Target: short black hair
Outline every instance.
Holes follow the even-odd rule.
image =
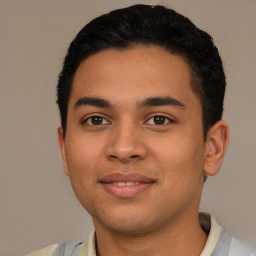
[[[57,88],[57,102],[59,107],[64,137],[66,132],[68,104],[72,88],[73,77],[80,63],[89,56],[109,48],[124,49],[128,49],[137,46],[135,45],[157,46],[161,47],[170,53],[180,55],[188,64],[191,71],[191,83],[192,89],[199,97],[202,107],[202,119],[204,134],[205,138],[210,127],[222,118],[226,81],[221,58],[211,36],[198,28],[187,18],[171,9],[159,5],[155,6],[138,4],[125,8],[115,10],[94,19],[85,26],[77,35],[70,45],[63,64],[63,68],[59,76]]]

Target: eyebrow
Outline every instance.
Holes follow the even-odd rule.
[[[183,103],[176,99],[171,97],[149,97],[151,98],[146,98],[146,99],[138,103],[137,106],[139,108],[141,108],[149,106],[173,106],[183,108],[185,109],[185,105]]]
[[[171,97],[150,97],[137,103],[137,108],[151,107],[158,106],[173,106],[183,108],[185,108],[185,105],[183,103],[176,99]],[[79,99],[78,99],[74,106],[75,109],[81,106],[88,105],[103,108],[114,108],[114,105],[111,104],[110,101],[101,98],[93,97],[83,97]]]
[[[91,97],[83,97],[79,99],[78,100],[74,106],[75,109],[81,106],[88,105],[103,108],[113,108],[113,105],[107,100],[101,98]]]

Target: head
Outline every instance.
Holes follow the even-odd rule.
[[[186,61],[190,68],[191,76],[191,85],[193,92],[197,95],[200,100],[202,108],[202,123],[205,137],[210,127],[222,118],[223,108],[223,103],[226,83],[221,59],[210,35],[199,29],[187,18],[170,9],[160,6],[135,5],[127,8],[113,11],[94,19],[81,30],[71,44],[69,48],[63,64],[63,69],[60,74],[57,89],[57,102],[59,106],[64,137],[66,132],[66,127],[69,98],[72,90],[72,84],[75,73],[81,62],[90,56],[104,50],[113,48],[118,49],[129,49],[140,45],[161,47],[170,53],[179,55]]]
[[[198,29],[186,18],[161,6],[156,7],[137,5],[125,9],[117,10],[95,19],[81,30],[69,48],[59,80],[58,89],[58,103],[60,107],[62,125],[59,129],[59,142],[63,158],[65,173],[70,177],[73,188],[80,202],[92,216],[97,231],[104,230],[140,235],[150,232],[166,229],[172,230],[178,223],[186,227],[197,221],[197,213],[205,174],[214,176],[220,168],[228,141],[227,124],[221,120],[225,87],[225,79],[220,58],[217,50],[208,34]]]

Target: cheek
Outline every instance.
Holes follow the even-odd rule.
[[[79,190],[83,191],[91,188],[96,179],[95,172],[96,167],[99,162],[99,158],[100,154],[99,144],[93,143],[88,139],[79,137],[81,138],[70,138],[66,146],[66,156],[71,182],[75,192]]]
[[[66,156],[70,179],[73,190],[76,196],[80,202],[84,207],[87,210],[88,205],[91,205],[95,196],[94,194],[96,177],[95,174],[95,158],[97,158],[95,147],[91,143],[87,143],[80,139],[81,140],[70,139],[71,142],[67,144]]]
[[[198,139],[197,135],[189,137],[181,134],[180,136],[173,134],[161,141],[162,142],[155,143],[152,152],[158,163],[160,168],[164,171],[164,175],[169,175],[173,177],[177,181],[182,179],[184,183],[184,179],[191,179],[195,176],[201,175],[203,173],[204,159],[204,144],[202,139],[202,141]]]
[[[158,158],[157,161],[162,172],[160,183],[161,184],[163,199],[166,204],[170,203],[170,208],[176,205],[183,209],[192,205],[191,202],[197,202],[193,205],[196,205],[199,199],[201,194],[201,190],[203,182],[203,158],[202,143],[197,144],[192,142],[184,141],[180,140],[180,141],[172,144],[166,143],[162,144],[161,148],[165,148],[163,149],[161,154],[156,153]],[[158,152],[161,150],[159,148]]]
[[[77,135],[70,138],[68,140],[66,144],[66,154],[69,165],[76,167],[79,167],[84,169],[88,166],[89,169],[90,167],[90,163],[92,166],[92,162],[96,163],[95,162],[99,156],[101,151],[101,145],[99,141],[88,136],[81,136]]]

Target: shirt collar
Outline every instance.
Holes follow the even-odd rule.
[[[202,228],[206,233],[209,233],[207,241],[203,250],[200,256],[206,256],[211,255],[217,243],[220,233],[221,228],[217,223],[214,218],[214,217],[206,213],[199,213],[199,221]],[[95,246],[96,242],[95,230],[93,230],[90,234],[87,240],[83,244],[83,245],[79,254],[79,256],[96,256],[96,250]]]

